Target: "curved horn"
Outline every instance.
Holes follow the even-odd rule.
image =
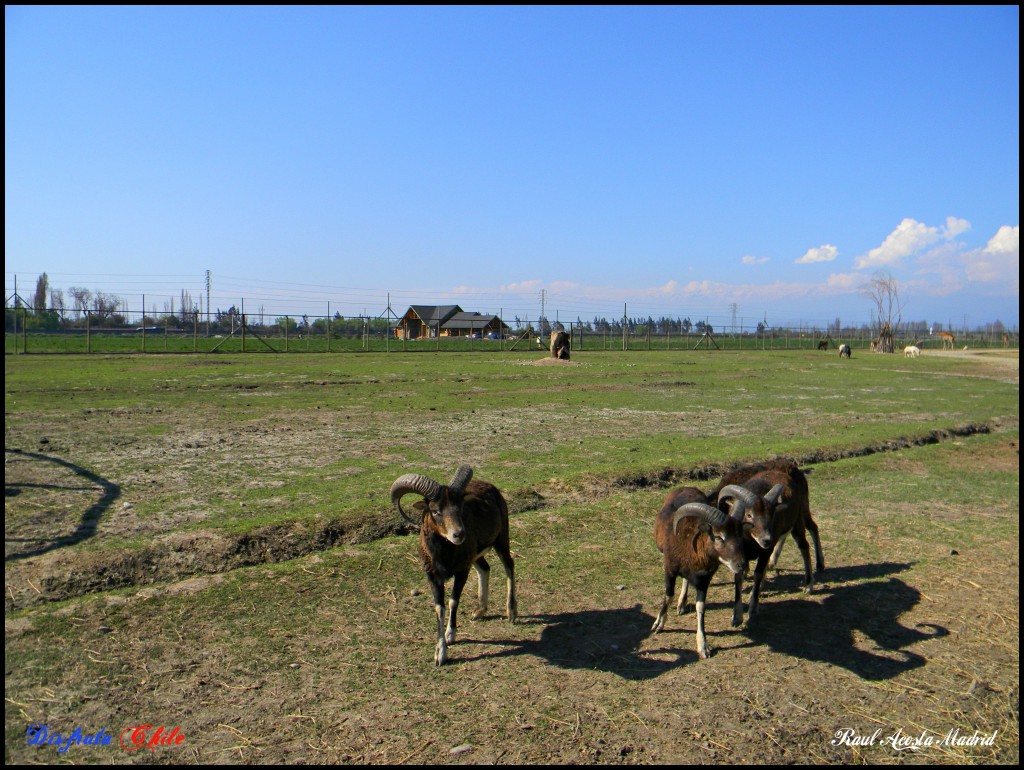
[[[465,487],[473,475],[473,469],[468,465],[463,464],[459,466],[452,479],[449,485],[450,489],[460,494],[464,491]]]
[[[391,503],[396,506],[404,519],[417,526],[421,523],[411,518],[402,508],[399,501],[406,493],[416,493],[421,495],[429,501],[437,499],[441,494],[442,488],[438,483],[426,476],[421,474],[410,473],[399,477],[393,484],[390,491]]]
[[[696,502],[686,504],[680,507],[674,515],[672,528],[675,533],[678,523],[682,518],[687,517],[699,518],[704,522],[715,527],[720,527],[725,524],[729,517],[717,508],[703,503]]]
[[[736,498],[738,503],[733,509],[730,515],[735,519],[742,519],[746,508],[755,505],[758,499],[757,495],[745,487],[737,485],[728,485],[720,491],[719,496],[720,501],[724,497],[729,497]]]
[[[769,492],[764,497],[765,502],[770,505],[772,505],[776,503],[784,490],[784,485],[780,483],[773,486]]]

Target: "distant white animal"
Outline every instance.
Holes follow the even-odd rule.
[[[852,353],[851,349],[849,345],[844,343],[839,345],[839,354],[840,358],[850,358]]]
[[[915,358],[919,356],[921,352],[920,348],[915,345],[909,345],[904,348],[904,354],[906,358]]]

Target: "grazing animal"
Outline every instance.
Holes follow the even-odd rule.
[[[697,623],[696,640],[697,653],[703,659],[709,658],[711,650],[707,643],[704,624],[706,591],[720,564],[724,564],[734,576],[736,590],[733,626],[742,624],[742,602],[740,594],[745,563],[742,512],[733,518],[708,503],[704,493],[693,487],[682,487],[670,492],[657,516],[654,533],[656,545],[663,555],[665,592],[659,614],[652,627],[653,634],[664,628],[677,577],[682,577],[684,582],[677,607],[679,614],[684,614],[687,588],[691,581],[695,586]]]
[[[552,358],[570,360],[570,335],[562,330],[551,332],[550,349],[550,354]]]
[[[513,559],[511,555],[507,503],[499,490],[491,483],[472,479],[473,471],[469,465],[460,465],[449,485],[443,486],[425,475],[412,473],[399,477],[390,488],[391,502],[405,519],[420,526],[419,543],[421,562],[431,588],[437,620],[437,638],[434,663],[440,667],[448,658],[448,645],[454,643],[456,632],[456,616],[460,598],[471,568],[475,568],[478,578],[479,606],[472,619],[481,618],[487,613],[490,566],[484,556],[492,547],[501,561],[507,577],[506,615],[510,622],[515,622],[517,614]],[[401,508],[400,499],[409,492],[423,496],[413,506],[421,518],[418,523]],[[447,620],[445,624],[445,581],[454,578]]]
[[[905,358],[915,358],[920,356],[921,352],[920,348],[915,345],[909,345],[904,348],[904,352]]]
[[[840,358],[851,358],[852,351],[849,345],[845,343],[839,345],[839,354]]]
[[[829,349],[828,348],[829,343],[827,339],[823,339],[819,341],[817,348],[820,351]]]
[[[813,520],[809,506],[809,490],[806,476],[792,460],[779,459],[742,467],[734,470],[724,476],[716,490],[709,495],[709,499],[716,500],[719,508],[725,510],[731,505],[730,515],[736,515],[739,508],[749,529],[745,541],[747,563],[756,559],[753,584],[747,613],[752,617],[757,611],[761,586],[767,566],[775,567],[785,538],[790,532],[797,542],[803,558],[805,575],[804,590],[811,591],[813,587],[807,531],[811,533],[815,549],[816,573],[820,575],[824,569],[824,559],[817,525]]]
[[[952,352],[955,341],[955,336],[953,333],[946,331],[935,331],[933,327],[929,329],[929,334],[939,337],[941,341],[943,350],[945,350],[948,345],[950,351]]]

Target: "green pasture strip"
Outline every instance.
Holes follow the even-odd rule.
[[[817,521],[833,519],[841,528],[858,521],[870,521],[872,533],[889,542],[896,542],[909,553],[917,550],[913,560],[930,563],[944,561],[953,550],[975,549],[982,554],[987,544],[1016,541],[1019,531],[1019,463],[992,463],[986,458],[1020,441],[1017,429],[950,441],[939,444],[907,448],[896,453],[880,453],[833,463],[821,463],[810,473],[812,511]],[[870,558],[871,544],[868,538],[850,558]]]
[[[577,356],[571,365],[536,366],[542,354],[406,354],[353,356],[24,356],[5,359],[5,448],[54,455],[111,481],[140,518],[170,518],[169,530],[211,527],[238,534],[275,523],[390,516],[386,494],[392,480],[410,469],[446,479],[460,462],[468,462],[506,491],[537,489],[555,478],[568,487],[586,487],[592,480],[651,475],[664,477],[695,467],[858,447],[1018,414],[1018,384],[978,375],[971,360],[866,355],[850,361],[815,352],[780,353],[699,351],[683,353],[603,353]],[[83,541],[74,548],[125,546],[116,534],[100,542]]]

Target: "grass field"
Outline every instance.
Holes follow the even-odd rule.
[[[318,763],[740,762],[1015,763],[1019,753],[1019,374],[1015,351],[902,357],[802,352],[595,352],[557,363],[539,353],[240,356],[8,356],[5,362],[6,762]],[[730,466],[781,454],[811,467],[811,505],[821,530],[828,570],[814,594],[799,592],[799,555],[791,543],[767,583],[760,617],[739,629],[730,628],[729,589],[718,575],[709,595],[708,632],[715,655],[703,662],[694,653],[693,617],[671,615],[664,633],[649,635],[662,591],[661,562],[652,537],[654,517],[668,488],[686,483],[710,488]],[[386,499],[391,481],[411,470],[446,481],[462,461],[502,489],[510,502],[522,621],[463,619],[449,666],[433,667],[433,612],[415,548]],[[116,744],[124,728],[146,724],[180,728],[182,743],[126,752]],[[34,746],[25,732],[35,723],[57,732],[114,733],[111,746]],[[494,595],[505,579],[496,568]]]

